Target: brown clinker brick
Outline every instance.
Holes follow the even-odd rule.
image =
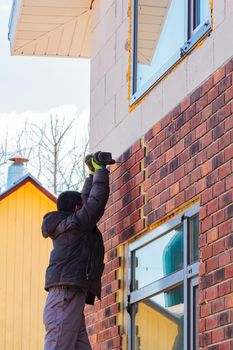
[[[223,123],[221,124],[216,126],[213,130],[213,140],[215,140],[219,138],[223,135],[224,135],[225,131],[225,124]]]
[[[198,153],[201,148],[201,143],[199,139],[198,141],[197,141],[193,144],[192,145],[190,148],[190,156],[192,157],[196,154]]]
[[[232,77],[233,76],[229,75],[227,76],[222,80],[221,81],[219,84],[219,92],[220,94],[224,92],[227,88],[231,87],[232,81]]]
[[[217,155],[212,159],[212,168],[213,170],[217,168],[224,163],[224,153],[221,153]]]
[[[208,104],[208,97],[206,94],[196,102],[196,112],[198,112],[204,109]]]
[[[202,86],[201,86],[198,88],[191,94],[190,99],[190,103],[193,104],[195,102],[202,96],[203,90]]]
[[[214,84],[218,83],[219,81],[225,77],[226,73],[226,68],[227,67],[223,66],[221,67],[215,72],[213,76],[214,80]]]
[[[232,72],[233,68],[233,59],[231,58],[227,63],[225,67],[225,71],[227,75],[228,74]]]
[[[227,102],[233,99],[233,86],[230,86],[225,92],[225,101]]]
[[[119,326],[119,312],[125,308],[122,297],[124,273],[122,269],[125,256],[118,256],[122,249],[121,245],[134,240],[136,236],[163,222],[166,216],[183,207],[198,200],[200,204],[199,224],[199,297],[200,315],[199,326],[200,350],[233,350],[233,333],[232,329],[233,315],[233,177],[233,92],[232,81],[233,59],[231,60],[212,75],[190,95],[186,96],[184,100],[159,121],[119,157],[120,163],[112,167],[110,177],[111,193],[103,220],[99,225],[102,231],[106,250],[101,303],[97,302],[94,309],[87,308],[88,320],[88,331],[95,346],[94,350],[122,350],[121,338],[122,330]]]
[[[226,209],[226,219],[232,218],[233,216],[233,204],[229,205]],[[232,198],[232,194],[231,192],[231,197],[228,198]]]
[[[225,207],[225,206],[230,204],[231,202],[232,204],[233,196],[232,191],[230,191],[228,192],[223,194],[219,199],[219,206],[220,208]],[[230,205],[227,209],[226,217],[228,218],[233,216],[233,204],[231,207]]]
[[[218,86],[214,86],[208,93],[207,96],[208,102],[209,104],[217,98],[219,94]]]
[[[214,114],[217,110],[218,110],[224,106],[225,101],[225,97],[226,96],[222,95],[218,97],[212,102],[212,110]]]

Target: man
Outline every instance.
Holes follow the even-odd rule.
[[[50,261],[46,273],[45,289],[49,292],[47,298],[43,316],[46,332],[44,350],[92,350],[87,335],[84,314],[84,309],[85,303],[94,304],[95,295],[100,299],[101,291],[101,278],[104,267],[104,248],[102,236],[96,225],[103,215],[105,206],[109,196],[109,173],[105,166],[101,166],[94,161],[92,155],[86,156],[86,163],[89,168],[90,175],[85,181],[82,193],[71,191],[67,191],[60,194],[57,201],[57,211],[46,214],[43,220],[42,227],[42,233],[45,238],[50,237],[53,242],[53,249],[50,256]]]

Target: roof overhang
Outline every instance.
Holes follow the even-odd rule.
[[[25,55],[67,57],[77,57],[90,58],[90,43],[92,4],[94,0],[14,0],[9,25],[9,37],[12,55]]]

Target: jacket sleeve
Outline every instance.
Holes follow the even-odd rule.
[[[78,225],[84,229],[89,229],[95,226],[104,214],[104,210],[109,196],[109,171],[105,168],[95,171],[93,178],[93,182],[90,191],[89,195],[86,201],[83,205],[81,209],[77,210],[73,215],[72,221],[75,221]]]
[[[82,196],[83,204],[85,204],[86,203],[90,193],[92,187],[93,179],[93,175],[88,175],[90,176],[86,178],[81,192]]]

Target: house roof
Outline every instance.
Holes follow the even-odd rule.
[[[92,5],[94,0],[14,0],[9,25],[9,37],[12,55],[26,55],[68,57],[83,57],[85,58],[90,56],[90,22],[92,11]]]
[[[28,173],[19,180],[11,187],[9,188],[5,191],[0,194],[0,201],[2,200],[14,192],[27,183],[31,183],[40,191],[45,195],[52,201],[56,203],[56,196],[43,186],[32,174]]]

